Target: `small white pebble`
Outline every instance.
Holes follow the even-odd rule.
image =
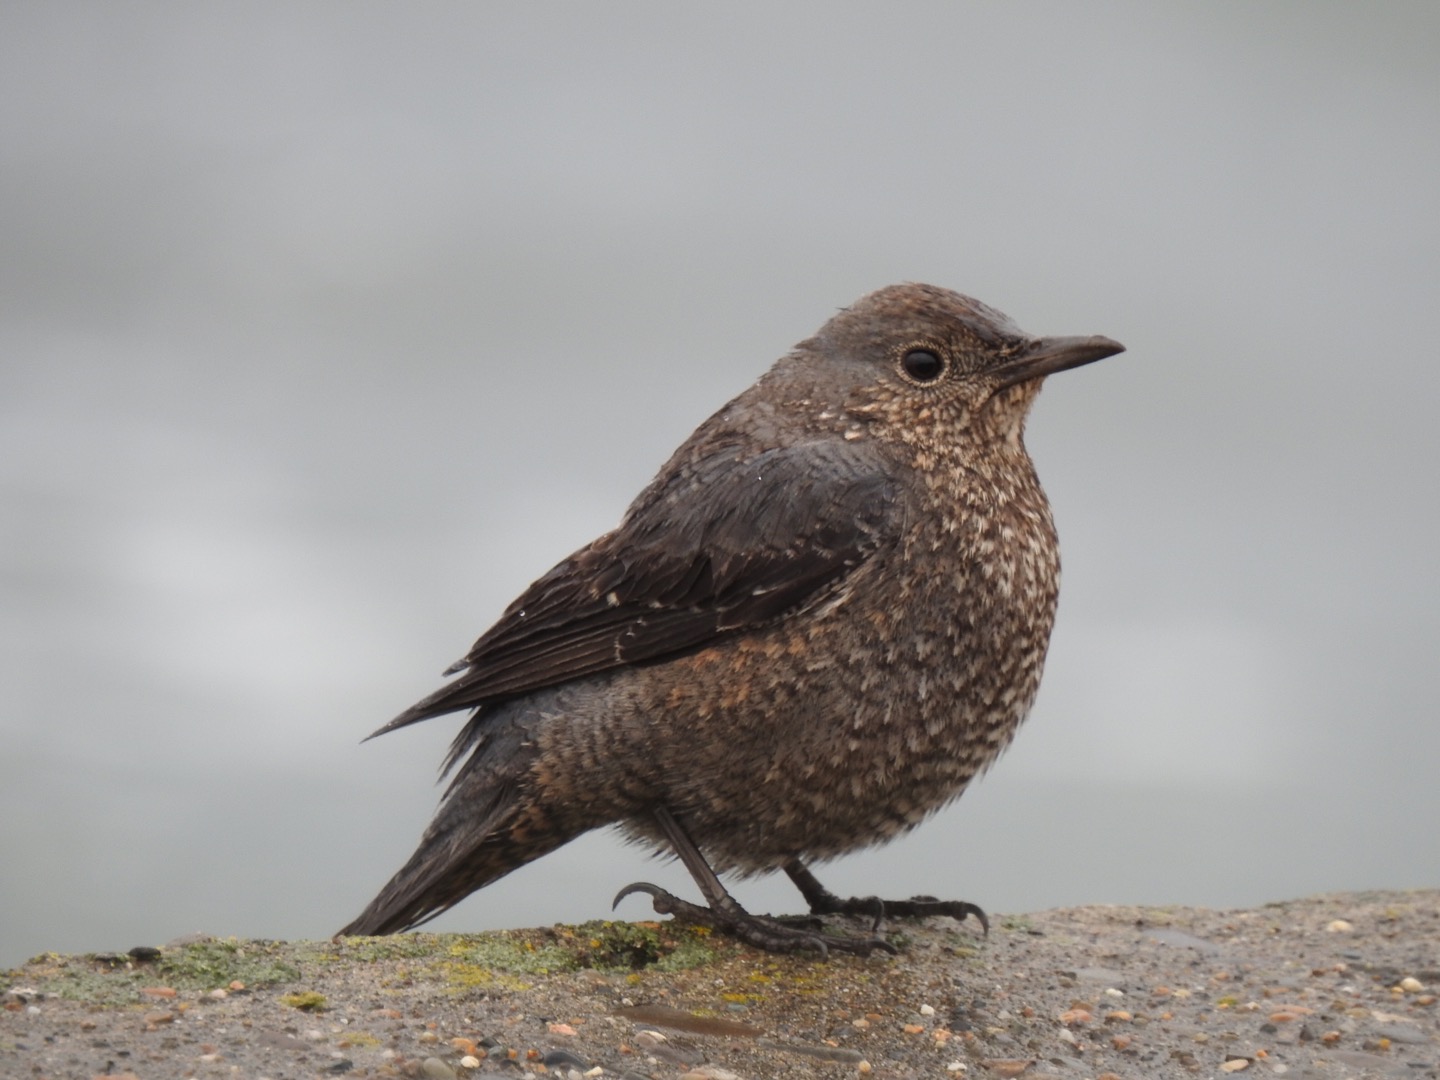
[[[1237,1072],[1246,1069],[1250,1064],[1250,1060],[1243,1058],[1237,1058],[1224,1062],[1220,1067],[1221,1071],[1227,1073]]]
[[[1073,1032],[1069,1028],[1064,1028],[1058,1033],[1061,1040],[1073,1045],[1076,1044],[1077,1040]]]
[[[1104,992],[1107,996],[1119,998],[1125,996],[1125,992],[1116,988],[1107,988]]]
[[[951,1062],[946,1065],[946,1071],[953,1074],[965,1073],[968,1069],[967,1063],[957,1060]]]
[[[218,1053],[202,1054],[198,1059],[201,1063],[210,1064],[214,1063],[220,1060],[220,1056]]]
[[[604,1074],[604,1070],[602,1066],[597,1065],[583,1074],[584,1077],[599,1077]]]
[[[929,1017],[935,1015],[935,1009],[930,1004],[922,1004],[919,1008],[920,1015]]]
[[[41,1011],[40,1007],[32,1004],[26,1007],[26,1014],[32,1016],[40,1015]]]
[[[1289,1067],[1287,1064],[1280,1062],[1276,1062],[1269,1065],[1272,1072],[1278,1075],[1283,1075],[1289,1071]]]
[[[218,1000],[225,1000],[228,996],[228,991],[222,988],[218,988],[208,992],[206,996],[211,999]]]
[[[472,1055],[464,1055],[459,1062],[462,1068],[469,1069],[477,1069],[480,1065],[480,1060]]]
[[[865,1059],[863,1059],[857,1063],[857,1071],[863,1075],[868,1075],[873,1071],[873,1067],[869,1061]]]
[[[1327,931],[1333,933],[1348,933],[1354,930],[1353,924],[1344,919],[1338,919],[1329,923],[1326,927]]]
[[[325,1033],[318,1029],[307,1029],[304,1033],[305,1038],[311,1041],[324,1041],[326,1037]]]
[[[1403,991],[1411,993],[1418,993],[1425,989],[1424,984],[1412,976],[1407,976],[1400,981],[1399,986]]]

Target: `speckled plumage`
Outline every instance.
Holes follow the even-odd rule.
[[[1024,420],[1046,374],[1121,351],[1109,339],[1032,339],[997,311],[948,290],[913,284],[883,288],[843,310],[696,430],[633,503],[621,525],[538,580],[454,668],[459,677],[381,730],[469,707],[477,709],[451,752],[457,775],[414,857],[345,933],[383,933],[414,926],[495,879],[592,828],[617,823],[633,838],[667,847],[655,810],[666,809],[715,868],[747,874],[825,858],[891,839],[956,797],[1005,748],[1035,698],[1056,607],[1060,558],[1050,511],[1023,443]]]

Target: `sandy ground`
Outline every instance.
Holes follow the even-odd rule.
[[[288,943],[199,938],[126,954],[39,957],[0,976],[0,1076],[8,1078],[175,1077],[602,1077],[766,1080],[793,1077],[954,1078],[1107,1078],[1247,1076],[1440,1078],[1440,890],[1333,895],[1238,911],[1173,908],[1088,907],[993,918],[990,936],[944,918],[894,927],[906,947],[899,957],[772,957],[672,923],[600,923],[526,931]]]

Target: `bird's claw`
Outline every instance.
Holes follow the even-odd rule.
[[[872,936],[863,938],[834,936],[788,926],[774,919],[752,915],[736,904],[733,910],[718,909],[688,902],[651,883],[635,882],[619,891],[611,910],[628,896],[639,893],[650,896],[655,913],[672,915],[679,920],[729,934],[754,947],[771,952],[793,952],[812,950],[819,952],[822,959],[828,959],[832,950],[865,957],[878,950],[894,955],[900,952],[896,946],[873,933],[879,926],[872,927]]]
[[[883,902],[885,911],[892,916],[907,917],[949,916],[959,921],[963,921],[968,917],[973,917],[981,925],[983,933],[988,936],[989,928],[989,920],[985,911],[976,904],[966,901],[943,901],[931,896],[916,896],[906,901],[895,901]]]
[[[617,908],[622,900],[631,895],[641,893],[648,895],[655,901],[659,901],[664,896],[670,895],[657,886],[647,882],[634,882],[621,889],[616,895],[612,903],[612,912]]]

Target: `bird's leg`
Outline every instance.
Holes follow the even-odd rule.
[[[918,896],[902,901],[893,901],[870,897],[843,899],[828,891],[799,859],[789,859],[783,869],[797,887],[815,915],[838,914],[873,917],[876,932],[883,917],[915,917],[946,915],[962,921],[968,916],[976,918],[987,935],[989,927],[988,917],[978,905],[964,901],[943,901],[927,896]]]
[[[815,950],[826,956],[832,950],[864,956],[879,948],[894,953],[895,947],[881,938],[837,937],[783,925],[771,919],[750,914],[730,895],[695,844],[668,808],[658,805],[652,812],[673,849],[689,871],[706,900],[708,907],[689,903],[650,883],[640,882],[629,885],[616,896],[615,905],[631,893],[642,892],[651,897],[654,910],[660,914],[670,914],[683,921],[705,926],[738,938],[751,946],[770,952],[789,952]]]

